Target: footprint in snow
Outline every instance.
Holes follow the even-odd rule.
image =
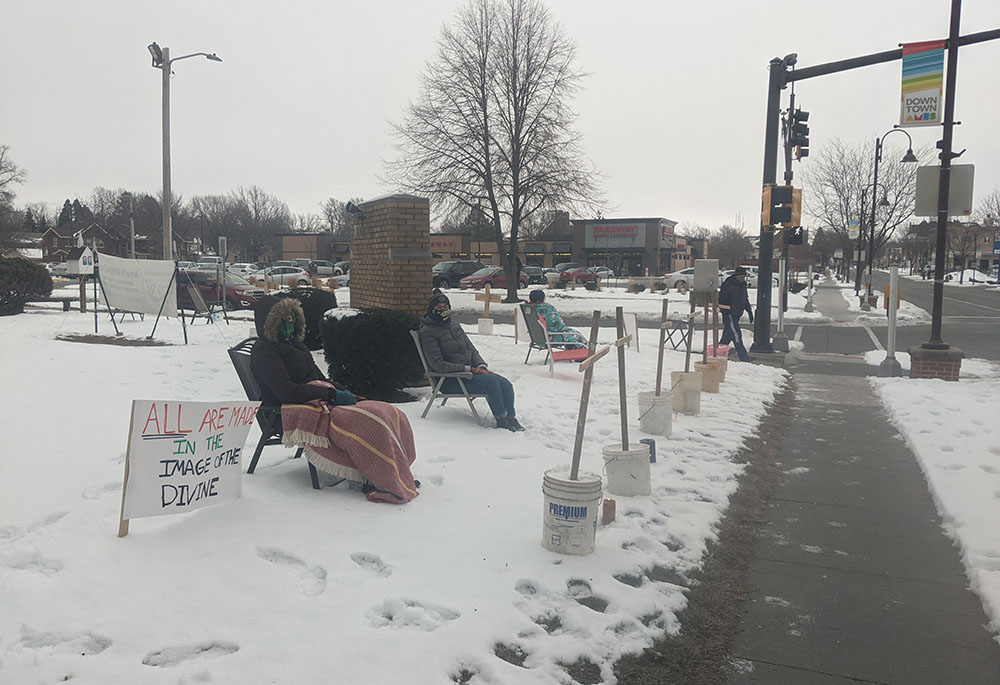
[[[404,598],[392,598],[384,601],[381,605],[370,610],[368,615],[370,624],[374,627],[383,627],[412,628],[429,632],[437,629],[460,616],[460,612],[441,606]]]
[[[102,485],[94,486],[84,489],[80,495],[87,500],[96,500],[109,495],[121,493],[122,483],[119,481],[106,483]]]
[[[381,577],[389,577],[392,573],[392,567],[384,562],[377,555],[363,552],[356,552],[351,554],[351,559],[359,566],[373,575]]]
[[[20,642],[23,647],[30,649],[45,650],[51,653],[70,654],[79,654],[87,656],[99,654],[107,649],[112,643],[112,639],[90,632],[63,632],[59,631],[43,632],[36,632],[24,627],[22,631]]]
[[[15,570],[36,572],[48,576],[54,575],[63,569],[63,565],[60,561],[43,557],[35,550],[15,551],[0,555],[0,566]]]
[[[327,572],[321,566],[309,564],[300,558],[276,548],[264,547],[256,547],[256,553],[260,558],[271,563],[292,568],[298,576],[300,587],[305,594],[313,596],[321,594],[325,590]]]
[[[233,643],[222,641],[207,641],[209,642],[194,643],[183,645],[176,645],[148,653],[143,659],[142,663],[147,666],[160,667],[172,667],[196,658],[217,657],[233,654],[239,650],[239,646]]]

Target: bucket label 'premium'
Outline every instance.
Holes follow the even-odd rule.
[[[588,506],[571,506],[563,505],[552,502],[549,505],[549,514],[557,518],[566,520],[575,519],[586,519],[588,515]]]

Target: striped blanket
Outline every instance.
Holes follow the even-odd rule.
[[[365,493],[370,501],[404,503],[416,497],[418,493],[410,468],[416,456],[412,431],[406,416],[389,403],[363,400],[354,405],[333,406],[319,401],[302,404],[282,404],[281,414],[284,431],[283,444],[303,447],[309,460],[319,469],[336,476],[357,479],[358,472],[376,488]]]

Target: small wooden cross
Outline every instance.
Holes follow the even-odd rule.
[[[591,333],[588,347],[589,357],[579,364],[579,371],[585,373],[582,389],[570,474],[570,480],[577,480],[578,478],[584,433],[593,373],[593,365],[610,351],[610,346],[603,347],[599,352],[596,348],[601,314],[600,309],[593,312]]]
[[[491,285],[485,284],[485,293],[475,294],[475,300],[480,301],[484,303],[484,312],[483,319],[490,319],[490,302],[501,302],[501,295],[491,295]]]

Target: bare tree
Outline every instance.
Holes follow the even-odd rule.
[[[325,201],[320,204],[322,212],[322,217],[328,229],[334,237],[346,239],[350,237],[350,223],[346,207],[348,203],[338,200],[334,197],[330,197]],[[358,204],[363,201],[360,197],[350,198],[349,202]]]
[[[959,282],[963,284],[965,270],[971,268],[970,261],[974,260],[977,247],[983,244],[986,237],[992,238],[994,229],[985,227],[976,222],[968,221],[951,221],[948,226],[947,233],[948,247],[954,254],[955,267],[960,268]]]
[[[832,230],[840,239],[846,255],[851,249],[847,225],[856,221],[868,236],[871,231],[872,203],[875,203],[874,249],[875,253],[891,239],[898,228],[909,221],[914,210],[916,173],[919,164],[900,162],[902,155],[884,147],[879,167],[878,188],[873,188],[874,157],[868,143],[847,144],[836,138],[829,146],[821,149],[804,175],[804,184],[807,190],[804,196],[805,211],[828,230]],[[927,149],[916,152],[921,159],[931,156]]]
[[[317,214],[296,214],[294,218],[293,230],[297,232],[315,233],[325,228],[325,218]]]
[[[13,201],[16,195],[14,186],[23,183],[27,175],[25,171],[11,160],[8,153],[9,145],[0,145],[0,247],[7,247],[14,240],[14,233],[20,230],[24,215],[14,210]]]
[[[980,223],[985,226],[995,228],[1000,227],[1000,186],[997,186],[980,200],[975,213],[974,218]]]
[[[292,216],[286,204],[275,196],[269,194],[257,186],[248,188],[240,187],[230,193],[229,197],[234,215],[234,231],[227,237],[247,260],[255,260],[276,253],[278,249],[274,239],[278,233],[290,231],[292,226]]]
[[[439,37],[437,56],[425,67],[419,98],[407,108],[403,122],[392,124],[401,158],[387,165],[387,180],[409,192],[430,197],[439,212],[456,218],[479,206],[492,230],[508,279],[508,301],[516,301],[516,245],[521,226],[537,212],[547,209],[572,209],[596,212],[600,206],[596,173],[580,148],[580,137],[572,128],[575,118],[567,103],[578,89],[582,74],[574,68],[575,48],[539,0],[469,0]]]
[[[714,258],[718,258],[720,267],[732,268],[738,265],[746,259],[753,252],[753,246],[749,239],[742,230],[725,224],[709,237],[709,252]]]

